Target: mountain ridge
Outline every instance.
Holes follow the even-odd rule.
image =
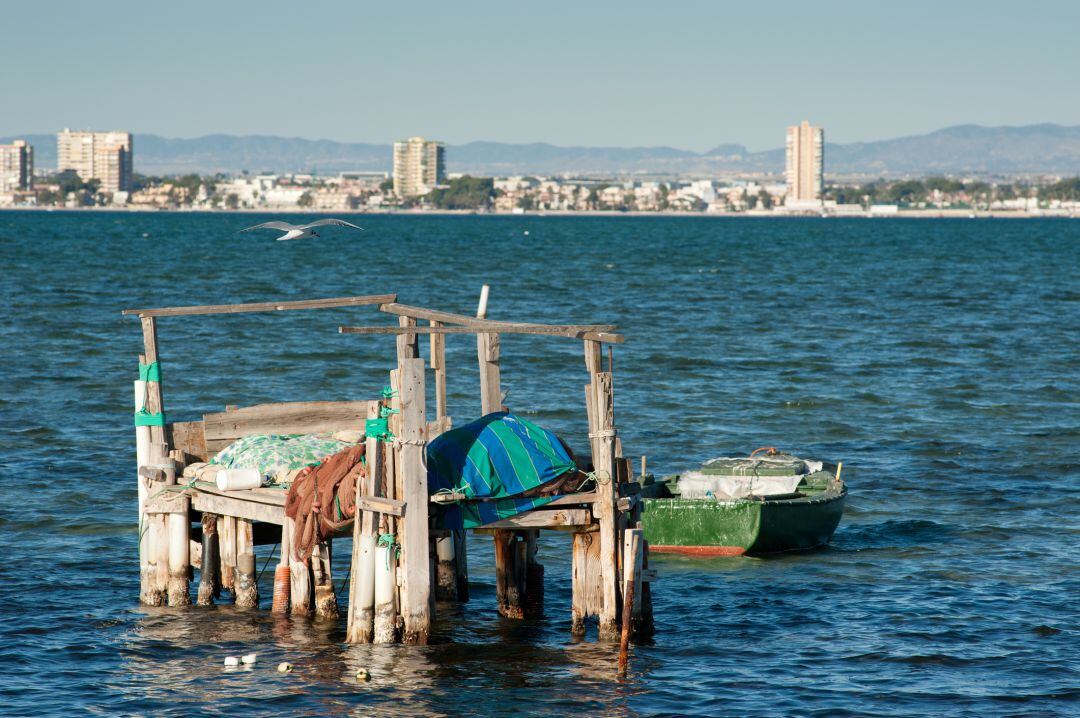
[[[974,124],[953,125],[926,134],[847,144],[825,143],[826,174],[896,176],[942,174],[1010,174],[1043,173],[1080,174],[1080,127],[1041,122],[1033,125],[991,127]],[[447,147],[448,171],[490,175],[550,174],[666,174],[670,175],[775,174],[783,172],[784,148],[752,152],[742,144],[722,143],[702,153],[669,146],[637,147],[560,146],[545,142],[523,143],[476,141]],[[288,172],[390,171],[392,148],[389,144],[343,142],[268,135],[233,135],[218,133],[195,138],[168,138],[152,134],[135,134],[135,171],[145,174]],[[56,167],[56,135],[39,133],[0,138],[1,143],[16,138],[28,140],[35,147],[35,165],[40,168]]]

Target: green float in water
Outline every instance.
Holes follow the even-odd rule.
[[[642,524],[651,550],[701,556],[732,556],[812,549],[828,543],[840,521],[847,493],[838,466],[803,460],[790,455],[774,453],[761,457],[715,459],[703,465],[700,471],[665,478],[642,486]]]

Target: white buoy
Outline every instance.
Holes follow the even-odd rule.
[[[370,674],[368,670],[364,668],[359,668],[356,672],[355,676],[357,680],[366,682],[370,680]]]
[[[280,673],[286,673],[291,672],[293,668],[292,664],[285,662],[280,662],[276,670]]]
[[[229,656],[224,659],[224,666],[229,667],[234,667],[240,665],[240,659],[234,656]]]
[[[247,654],[242,657],[241,660],[243,664],[255,664],[257,661],[257,655],[253,653],[251,654]]]

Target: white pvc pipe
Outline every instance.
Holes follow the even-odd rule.
[[[262,485],[262,475],[257,469],[245,468],[229,468],[219,470],[216,475],[216,483],[219,491],[236,491],[257,488]]]
[[[376,552],[374,535],[361,535],[359,541],[360,558],[359,563],[359,609],[373,609],[375,598],[375,585],[376,579],[375,562]]]
[[[485,284],[482,287],[478,307],[476,316],[482,319],[486,317],[489,293],[489,285]]]
[[[393,603],[395,590],[394,571],[390,561],[390,548],[379,544],[375,550],[374,598],[376,607]]]
[[[169,549],[169,574],[173,576],[186,572],[190,558],[190,539],[189,535],[190,525],[188,515],[181,513],[173,513],[168,515]]]
[[[453,535],[441,538],[436,540],[436,549],[438,560],[444,562],[453,561],[455,558],[455,543]]]

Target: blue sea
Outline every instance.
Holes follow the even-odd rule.
[[[1080,222],[1069,220],[810,219],[360,216],[363,232],[327,230],[320,240],[275,243],[271,234],[235,232],[271,216],[197,213],[0,212],[0,546],[0,714],[7,716],[327,716],[654,716],[1047,716],[1080,714]],[[470,537],[471,602],[439,606],[431,646],[345,645],[343,625],[232,608],[148,609],[138,602],[135,460],[131,412],[141,334],[126,308],[396,293],[401,302],[472,314],[483,283],[491,284],[491,317],[544,322],[617,323],[628,340],[614,351],[616,417],[627,455],[644,455],[657,474],[678,472],[711,457],[772,445],[812,458],[843,461],[851,498],[831,547],[809,553],[765,558],[687,559],[653,555],[656,637],[632,649],[629,675],[617,680],[616,646],[569,634],[570,569],[568,536],[543,536],[539,560],[546,565],[546,614],[541,620],[511,621],[497,616],[490,538]],[[161,319],[158,330],[166,409],[172,420],[191,419],[233,403],[374,398],[394,363],[394,337],[339,335],[338,325],[390,323],[390,316],[364,307],[339,310]],[[505,335],[502,378],[511,409],[585,446],[584,361],[577,340]],[[475,344],[470,336],[448,336],[449,410],[458,425],[480,414]],[[223,657],[255,652],[253,669],[225,671]],[[345,575],[349,541],[338,541],[335,571],[340,586]],[[271,593],[272,565],[260,579],[265,610]],[[353,679],[359,666],[371,671],[370,683]],[[275,672],[280,660],[296,665],[289,675]]]

